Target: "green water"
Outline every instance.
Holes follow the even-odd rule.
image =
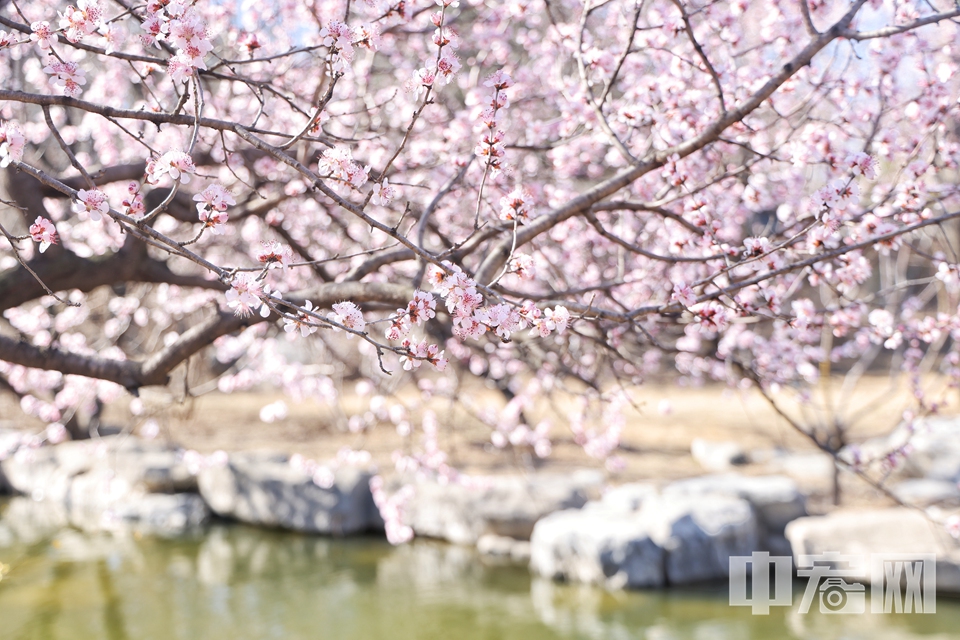
[[[0,584],[0,637],[4,640],[52,640],[193,639],[214,640],[278,639],[395,640],[420,639],[492,640],[589,639],[700,640],[794,638],[880,639],[960,638],[960,603],[940,598],[934,615],[800,615],[786,608],[774,609],[769,616],[751,616],[749,609],[728,607],[725,587],[653,592],[609,593],[599,589],[532,579],[525,568],[485,563],[470,550],[424,541],[395,549],[375,538],[335,540],[221,524],[192,539],[177,540],[89,535],[65,528],[38,536],[10,535],[9,512],[6,532],[0,525],[0,561],[7,567]]]

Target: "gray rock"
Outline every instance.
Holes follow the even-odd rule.
[[[903,426],[893,433],[889,439],[891,445],[896,445],[906,441],[912,450],[905,460],[903,471],[905,475],[945,480],[956,482],[960,479],[960,417],[939,417],[926,419],[917,425],[912,435]]]
[[[81,443],[68,442],[57,446],[33,448],[21,448],[15,454],[0,462],[0,467],[6,480],[15,492],[30,496],[36,500],[48,499],[58,501],[65,499],[73,476],[89,469],[91,462],[82,462]]]
[[[760,543],[758,522],[750,502],[736,497],[721,495],[664,495],[645,503],[638,516],[647,523],[653,539],[665,550],[665,576],[668,584],[686,584],[723,578],[729,576],[729,557],[748,555],[759,549]]]
[[[900,500],[908,505],[925,506],[936,504],[955,504],[960,502],[960,489],[956,483],[952,481],[920,478],[921,479],[907,479],[893,486],[890,491]]]
[[[840,510],[825,516],[799,518],[787,526],[786,533],[795,559],[802,555],[818,555],[832,552],[869,558],[869,554],[901,554],[936,553],[936,582],[938,593],[960,593],[960,548],[942,525],[930,520],[920,511],[903,507],[877,510]],[[849,576],[852,580],[870,582],[869,562],[865,562],[864,570],[859,574]]]
[[[70,523],[74,526],[89,532],[108,531],[131,531],[168,537],[182,535],[198,529],[209,519],[210,513],[201,497],[194,493],[162,494],[146,493],[141,486],[132,485],[109,469],[95,468],[73,478],[64,503]]]
[[[603,585],[610,588],[637,588],[662,586],[665,581],[664,563],[665,553],[661,546],[653,540],[649,524],[636,514],[607,512],[595,510],[565,510],[548,515],[536,523],[531,540],[531,568],[535,573],[548,578]]]
[[[769,472],[786,475],[803,483],[819,485],[823,483],[832,481],[835,470],[835,464],[833,458],[827,454],[816,452],[794,452],[777,449],[752,451],[750,457],[752,462],[763,464]]]
[[[183,461],[181,453],[175,448],[162,445],[154,447],[143,445],[145,441],[136,441],[137,446],[123,446],[109,450],[106,455],[97,460],[96,466],[112,470],[116,476],[125,480],[132,486],[151,493],[163,493],[194,492],[198,490],[196,476],[190,473]]]
[[[657,495],[658,491],[655,485],[648,483],[630,483],[612,488],[604,492],[599,502],[604,507],[614,511],[631,512],[639,510],[645,501]]]
[[[17,496],[8,500],[0,516],[0,547],[9,547],[15,545],[32,545],[52,537],[68,524],[67,512],[62,504],[54,502],[36,501],[27,497]]]
[[[73,441],[37,448],[22,448],[0,464],[5,475],[15,490],[62,514],[65,522],[87,531],[128,530],[170,536],[182,534],[199,526],[207,520],[210,514],[199,495],[183,493],[163,495],[148,493],[152,491],[177,491],[196,487],[196,480],[190,476],[174,446],[145,441],[127,436],[112,436],[93,441]]]
[[[584,505],[591,494],[598,493],[602,480],[602,474],[590,472],[579,472],[568,475],[542,474],[528,477],[506,476],[477,479],[469,486],[456,483],[443,484],[433,481],[418,482],[415,486],[415,493],[405,509],[407,523],[417,535],[442,539],[458,544],[475,545],[483,534],[492,534],[522,540],[529,540],[536,522],[547,514],[569,508],[578,508]]]
[[[131,486],[150,492],[174,492],[197,491],[196,481],[182,461],[179,451],[174,445],[143,440],[132,436],[109,436],[98,440],[65,442],[55,445],[36,448],[23,448],[0,463],[3,476],[16,492],[40,499],[63,500],[68,492],[71,479],[80,474],[96,469],[109,470],[116,476],[122,478]]]
[[[222,516],[253,524],[339,536],[365,531],[382,525],[369,488],[370,472],[352,468],[342,468],[335,471],[333,484],[328,488],[318,486],[307,473],[274,456],[234,455],[226,465],[204,468],[198,476],[200,494],[212,511]]]
[[[516,562],[529,562],[531,554],[531,543],[528,541],[518,540],[509,537],[486,534],[477,539],[477,549],[480,554],[484,556],[500,559],[506,559]]]
[[[749,555],[758,548],[758,526],[752,507],[747,501],[728,495],[692,495],[654,496],[646,499],[639,511],[631,512],[604,506],[602,502],[591,503],[581,510],[566,510],[545,517],[536,524],[531,541],[531,568],[540,575],[551,578],[599,584],[612,588],[633,588],[692,583],[722,578],[728,576],[729,558],[735,555]]]
[[[712,494],[737,497],[746,500],[753,508],[757,517],[762,548],[774,553],[785,554],[789,552],[789,546],[784,537],[785,526],[791,521],[806,515],[806,500],[794,481],[783,476],[744,476],[737,474],[716,474],[677,481],[664,488],[663,493],[664,497],[679,496],[694,496]]]
[[[130,499],[121,501],[111,507],[106,513],[105,527],[111,529],[132,530],[141,533],[166,537],[178,536],[198,530],[206,524],[210,516],[209,510],[201,497],[194,493],[162,494],[148,493],[139,495],[132,495]]]
[[[712,471],[725,471],[736,465],[746,464],[748,460],[746,453],[738,443],[729,441],[718,442],[705,440],[701,438],[695,438],[691,444],[691,455],[703,468]]]
[[[9,427],[6,421],[0,421],[0,462],[13,455],[22,445],[24,441],[24,433]],[[2,465],[0,465],[0,495],[15,493],[15,489],[9,483],[3,470]]]
[[[960,481],[960,417],[931,417],[917,422],[911,430],[902,424],[887,436],[870,439],[858,445],[845,447],[840,456],[848,462],[853,462],[858,453],[861,461],[880,461],[889,453],[899,451],[905,446],[909,447],[909,454],[900,463],[891,476],[903,478],[929,478],[955,482]]]

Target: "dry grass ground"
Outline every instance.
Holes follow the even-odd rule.
[[[694,438],[736,442],[748,452],[781,451],[815,453],[817,448],[803,436],[755,389],[734,390],[718,386],[687,388],[666,384],[651,384],[629,391],[635,407],[628,411],[622,440],[625,469],[611,477],[612,482],[640,480],[666,481],[705,473],[689,452]],[[169,394],[154,392],[144,396],[147,409],[161,424],[161,436],[202,452],[248,450],[278,450],[322,460],[333,457],[341,447],[369,450],[381,468],[391,468],[391,454],[396,450],[415,450],[421,441],[417,431],[404,440],[389,423],[358,434],[343,428],[346,416],[366,409],[364,398],[346,394],[337,405],[325,405],[312,401],[294,403],[288,400],[289,417],[268,425],[259,419],[260,408],[283,397],[275,393],[209,394],[180,401]],[[571,395],[557,394],[528,411],[532,418],[554,417],[554,453],[543,462],[528,454],[494,449],[489,443],[489,431],[463,410],[450,410],[448,402],[434,404],[441,422],[440,439],[453,465],[471,473],[529,472],[535,469],[559,471],[582,467],[603,468],[601,463],[586,456],[557,418],[573,406]],[[909,401],[908,390],[883,377],[864,378],[854,391],[842,391],[840,379],[819,388],[807,402],[798,402],[792,391],[776,394],[775,399],[783,411],[802,425],[832,424],[837,418],[849,426],[848,437],[852,443],[889,432],[898,422]],[[808,469],[802,458],[789,470],[812,497],[815,510],[829,509],[831,478],[811,456]],[[884,496],[848,474],[841,474],[844,504],[887,504]],[[7,395],[0,400],[0,415],[24,428],[37,429],[40,424],[21,418],[17,406]],[[502,406],[500,395],[483,388],[469,389],[470,402],[477,408]],[[126,400],[107,408],[105,423],[131,425]],[[949,399],[956,413],[956,391],[947,391],[940,380],[929,379],[929,396]],[[737,468],[743,473],[758,474],[782,471],[775,463],[755,461]]]

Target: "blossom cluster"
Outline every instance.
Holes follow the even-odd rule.
[[[244,272],[236,275],[231,284],[231,288],[225,293],[228,306],[239,316],[244,317],[251,315],[254,310],[259,310],[259,314],[266,319],[271,314],[270,299],[278,299],[280,295],[276,292],[271,292],[268,286],[264,286],[258,278],[252,274]]]
[[[461,63],[456,53],[460,43],[459,36],[448,26],[444,24],[444,11],[446,6],[440,5],[444,9],[431,15],[431,21],[435,28],[432,40],[437,47],[436,63],[416,69],[409,86],[415,97],[432,91],[434,86],[440,87],[450,83],[461,68]]]
[[[350,150],[343,147],[323,150],[319,160],[319,167],[320,171],[339,181],[356,188],[363,186],[368,180],[368,173],[369,169],[354,161]],[[392,193],[387,186],[388,191],[384,193],[382,184],[379,189],[375,189],[375,195],[379,198],[384,198]]]
[[[151,184],[157,184],[165,175],[169,175],[173,181],[185,184],[190,182],[191,174],[196,173],[196,167],[190,155],[181,150],[171,150],[158,157],[151,158],[146,167],[146,180]]]
[[[83,219],[89,218],[91,220],[96,222],[101,220],[103,215],[107,215],[109,211],[109,204],[105,193],[97,189],[85,190],[80,189],[77,194],[77,199],[73,206],[73,211]]]
[[[502,340],[509,340],[513,333],[532,327],[532,333],[540,337],[548,337],[552,332],[563,333],[569,325],[570,319],[569,311],[561,305],[542,311],[530,301],[519,307],[505,303],[483,306],[483,297],[477,290],[477,283],[457,266],[445,261],[444,269],[436,268],[430,278],[437,293],[444,297],[447,310],[453,317],[454,333],[456,337],[478,339],[490,329]]]
[[[177,49],[176,54],[168,60],[167,71],[172,79],[178,84],[187,82],[200,69],[208,69],[204,59],[213,48],[206,22],[199,11],[192,3],[181,0],[149,0],[145,8],[145,17],[141,24],[142,33],[139,38],[144,46],[161,48],[161,43],[165,41]]]
[[[40,253],[44,253],[52,244],[57,244],[59,240],[55,227],[51,221],[42,217],[37,217],[34,223],[29,227],[29,233],[34,242],[38,243]]]
[[[223,234],[228,218],[227,208],[236,204],[234,197],[227,189],[220,184],[216,183],[208,186],[198,194],[194,195],[193,200],[197,203],[196,207],[198,212],[199,219],[205,228],[210,228],[213,233],[219,235]]]
[[[18,124],[12,121],[0,122],[0,168],[5,168],[13,162],[19,162],[22,160],[26,139]]]
[[[63,88],[64,95],[71,97],[77,97],[82,91],[82,86],[86,84],[85,71],[75,62],[63,61],[55,57],[51,56],[47,58],[43,71],[49,75],[55,77],[54,83]]]
[[[509,100],[505,91],[512,86],[513,82],[510,76],[499,68],[484,81],[484,86],[492,87],[494,91],[490,102],[485,106],[480,115],[480,119],[484,127],[484,132],[480,141],[476,147],[474,153],[485,162],[485,166],[495,173],[502,169],[502,160],[505,155],[504,140],[505,134],[499,127],[502,116],[502,110],[509,106]]]

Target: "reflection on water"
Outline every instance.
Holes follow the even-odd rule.
[[[199,537],[175,540],[90,535],[63,528],[64,523],[24,498],[0,506],[0,562],[9,567],[0,584],[0,637],[11,640],[162,639],[218,640],[334,638],[338,640],[476,639],[583,639],[704,640],[789,638],[897,640],[955,638],[960,624],[960,606],[941,597],[936,615],[856,616],[800,615],[776,608],[769,616],[751,616],[749,609],[728,607],[725,588],[656,592],[613,593],[594,588],[532,579],[524,567],[485,564],[471,550],[423,541],[396,549],[375,538],[336,540],[226,525],[215,526]]]

